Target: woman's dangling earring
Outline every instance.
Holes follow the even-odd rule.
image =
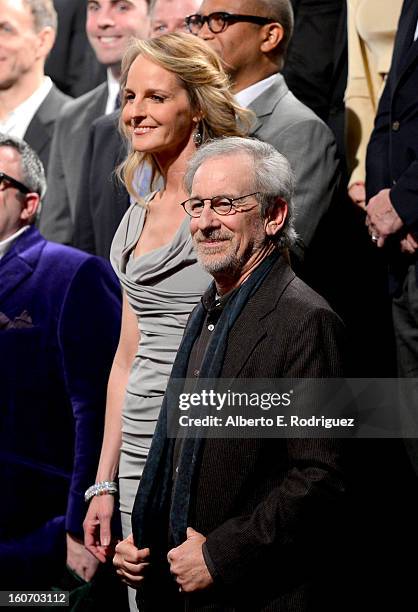
[[[197,124],[195,131],[193,133],[193,141],[196,147],[199,147],[202,143],[203,139],[202,134],[200,130],[200,124],[201,123]]]

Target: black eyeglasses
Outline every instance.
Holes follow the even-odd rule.
[[[24,194],[30,193],[30,191],[27,187],[17,180],[3,172],[0,172],[0,191],[4,191],[8,187],[7,182],[10,186],[14,187]]]
[[[261,25],[265,25],[269,23],[273,23],[275,20],[270,18],[248,15],[236,14],[232,14],[225,12],[214,12],[208,15],[194,14],[186,17],[185,21],[189,31],[193,34],[198,34],[205,23],[207,23],[210,31],[215,34],[221,33],[231,24],[239,22],[247,22]]]
[[[230,214],[232,210],[241,210],[246,213],[249,209],[242,210],[241,206],[234,205],[234,202],[257,194],[260,192],[255,192],[250,194],[245,195],[234,198],[228,198],[224,196],[215,196],[211,198],[200,199],[198,198],[191,198],[181,203],[186,213],[194,218],[199,218],[201,215],[204,209],[205,202],[210,202],[209,207],[216,213],[221,216],[224,216]]]

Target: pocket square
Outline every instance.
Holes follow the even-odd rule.
[[[6,315],[0,311],[0,330],[21,329],[33,327],[32,319],[29,313],[25,309],[19,316],[15,317],[13,321]]]

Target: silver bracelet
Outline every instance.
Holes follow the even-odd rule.
[[[112,481],[101,481],[89,487],[85,492],[84,497],[86,503],[94,496],[98,496],[106,494],[113,494],[111,495],[117,494],[118,490],[117,482]]]

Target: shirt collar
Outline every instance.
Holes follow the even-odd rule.
[[[276,73],[246,88],[235,94],[235,98],[238,104],[243,107],[247,107],[258,97],[272,85],[275,81],[277,77],[277,73]]]
[[[4,121],[0,122],[1,127],[1,131],[17,137],[23,138],[27,128],[41,105],[49,93],[53,85],[51,80],[49,77],[45,76],[40,87],[10,113]]]
[[[26,225],[10,236],[4,240],[0,242],[0,259],[2,259],[7,252],[11,247],[18,237],[26,231],[31,226],[27,225]]]
[[[115,111],[116,101],[120,92],[120,85],[119,80],[114,77],[112,71],[108,67],[107,74],[108,96],[106,106],[105,115],[109,114]]]
[[[203,305],[206,311],[209,313],[216,310],[222,311],[225,307],[230,298],[237,292],[240,286],[234,288],[225,294],[221,295],[217,295],[215,282],[209,288],[203,295],[201,299]]]

